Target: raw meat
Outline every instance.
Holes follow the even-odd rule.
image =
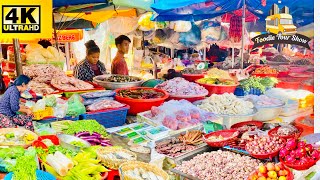
[[[118,108],[126,106],[125,105],[113,100],[103,100],[101,101],[100,101],[96,103],[89,105],[87,108],[88,111],[97,111],[105,109],[111,109]]]
[[[52,65],[48,64],[35,64],[37,65],[24,66],[23,69],[24,74],[30,77],[33,81],[37,82],[46,83],[50,82],[54,77],[62,77],[66,76],[64,72],[60,69]]]
[[[177,119],[171,116],[166,116],[163,121],[162,124],[167,127],[173,130],[177,130],[178,128],[178,121],[176,120]]]
[[[88,83],[81,80],[77,79],[73,77],[69,77],[66,76],[62,77],[56,77],[51,80],[51,84],[56,88],[61,90],[68,91],[86,90],[93,89],[94,87],[94,86]]]
[[[41,83],[33,80],[29,82],[28,87],[32,89],[35,93],[43,95],[45,95],[53,93],[55,90],[50,86],[44,83]]]

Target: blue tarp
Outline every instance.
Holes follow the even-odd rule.
[[[107,0],[53,0],[53,7],[56,8],[65,6],[78,5],[88,4],[99,3],[107,3]]]
[[[196,21],[200,20],[213,18],[221,15],[242,8],[242,0],[176,0],[156,0],[154,4],[150,7],[157,13],[152,20],[159,21],[172,21],[177,20]],[[280,9],[284,6],[289,7],[289,11],[293,18],[294,24],[298,27],[306,25],[312,23],[314,20],[314,0],[283,0],[279,3],[280,0],[267,0],[267,4],[264,8],[261,4],[261,0],[246,0],[246,5],[247,9],[255,15],[260,18],[259,21],[264,22],[266,17],[269,15],[269,11],[271,7],[274,3],[278,4]]]

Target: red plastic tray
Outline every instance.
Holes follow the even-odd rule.
[[[230,130],[223,130],[212,132],[208,134],[204,135],[203,139],[209,146],[214,147],[222,147],[227,145],[232,142],[237,140],[238,136],[240,133],[239,131],[232,129],[228,129]],[[229,138],[228,139],[216,142],[213,142],[207,139],[211,136],[220,136],[220,135],[225,138]]]
[[[236,88],[239,84],[239,83],[234,84],[236,85],[213,85],[205,84],[197,82],[200,85],[204,87],[208,90],[209,94],[207,95],[211,96],[213,94],[219,94],[230,93],[234,93]]]
[[[203,74],[183,74],[183,78],[191,82],[194,82],[199,79],[204,78],[205,75]]]
[[[248,150],[246,146],[245,150],[253,157],[259,159],[269,159],[267,158],[271,159],[279,154],[280,149],[282,149],[285,145],[284,143],[283,146],[281,148],[280,147],[278,151],[275,151],[271,153],[267,154],[253,154],[249,151]],[[285,141],[287,140],[283,139],[282,138],[283,142],[287,142]]]
[[[269,136],[279,136],[279,137],[287,140],[293,138],[298,139],[302,133],[303,132],[303,128],[296,126],[295,126],[299,131],[299,133],[294,134],[286,136],[280,136],[276,134],[278,130],[280,127],[279,125],[278,127],[276,127],[270,130],[268,133]]]
[[[294,179],[294,175],[290,169],[286,167],[284,169],[288,171],[289,172],[286,178],[286,180],[293,180]],[[253,180],[249,178],[251,177],[251,176],[255,174],[253,173],[257,173],[260,171],[258,169],[254,171],[249,175],[247,180]],[[279,164],[278,162],[277,164]]]
[[[143,112],[151,110],[151,107],[155,106],[159,106],[164,103],[164,102],[169,96],[169,94],[167,92],[160,89],[145,87],[134,87],[130,88],[125,88],[117,89],[115,90],[116,94],[115,98],[118,102],[126,104],[130,106],[130,108],[128,112],[128,114],[135,115],[141,112]],[[146,89],[152,89],[158,92],[160,92],[164,94],[165,95],[161,98],[151,99],[137,99],[125,98],[118,95],[118,92],[121,90],[125,90]]]
[[[286,166],[293,169],[298,170],[306,170],[315,165],[317,161],[310,161],[306,164],[302,165],[295,164],[297,163],[292,164],[285,162],[280,156],[279,158],[280,162],[281,162]]]
[[[259,121],[247,121],[243,122],[237,123],[231,126],[231,130],[232,129],[238,130],[236,129],[246,125],[253,125],[257,127],[258,129],[262,129],[263,125],[263,122]],[[240,132],[242,131],[239,132],[242,133],[246,132],[247,131],[242,132],[244,131]]]

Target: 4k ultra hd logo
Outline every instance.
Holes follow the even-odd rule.
[[[9,5],[3,5],[2,8],[2,33],[40,33],[40,18],[41,10],[40,6],[36,5],[32,5],[28,6],[26,5],[21,6],[15,5],[17,6]]]

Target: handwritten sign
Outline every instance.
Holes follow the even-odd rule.
[[[60,30],[57,34],[58,43],[59,42],[76,42],[82,40],[83,36],[83,31],[81,30]],[[47,39],[45,40],[54,41],[55,37],[54,39],[54,34],[52,34],[52,38],[51,39]]]
[[[259,47],[268,44],[293,44],[305,47],[306,48],[310,49],[309,42],[311,39],[303,35],[299,34],[290,35],[276,34],[271,33],[269,34],[265,34],[257,36],[251,39],[254,43],[253,48]]]

